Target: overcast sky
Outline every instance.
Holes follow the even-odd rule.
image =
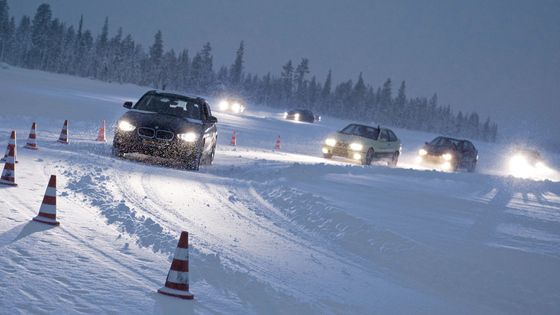
[[[361,71],[367,81],[377,87],[389,76],[394,82],[407,81],[409,95],[429,96],[437,91],[441,103],[450,103],[455,110],[476,110],[483,116],[489,115],[499,122],[502,129],[514,129],[555,140],[560,134],[560,0],[517,1],[461,0],[362,1],[358,0],[205,0],[201,1],[167,0],[9,0],[11,12],[17,16],[33,15],[39,3],[50,3],[55,15],[68,23],[77,24],[80,14],[84,13],[85,25],[98,34],[105,16],[109,17],[112,34],[120,26],[146,46],[152,43],[154,34],[159,28],[163,31],[166,47],[196,51],[208,40],[213,45],[216,65],[230,64],[241,39],[246,43],[246,70],[262,74],[270,71],[277,73],[288,58],[298,62],[303,56],[309,58],[312,72],[323,81],[328,69],[332,69],[336,81],[355,79]]]

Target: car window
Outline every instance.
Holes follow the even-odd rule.
[[[385,141],[389,141],[389,137],[387,131],[388,130],[381,130],[379,137],[379,140]]]
[[[398,140],[398,139],[394,133],[393,131],[389,130],[388,129],[389,137],[389,141],[394,142]]]
[[[203,105],[202,106],[202,115],[203,121],[207,121],[209,118],[210,117],[209,110],[208,106],[205,104]]]
[[[356,125],[352,124],[351,124],[347,126],[340,131],[341,133],[350,135],[354,134],[354,130],[356,129]]]
[[[201,111],[200,104],[195,103],[188,99],[179,96],[158,94],[152,94],[146,95],[134,106],[134,109],[139,110],[153,112],[157,113],[190,118],[200,120],[201,118]]]

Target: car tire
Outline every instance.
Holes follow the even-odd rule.
[[[476,167],[476,161],[472,161],[474,162],[471,162],[467,168],[467,172],[471,173],[475,171]]]
[[[389,163],[388,163],[390,167],[396,167],[398,163],[399,156],[399,152],[397,151],[395,152],[394,152]]]
[[[204,160],[204,165],[211,165],[213,162],[215,155],[215,153],[216,145],[214,144],[210,153]]]
[[[327,154],[323,154],[323,157],[327,159],[332,159],[333,155],[328,153]]]
[[[374,152],[373,148],[369,148],[365,156],[362,160],[362,165],[371,165],[372,162],[375,154],[375,150]]]
[[[202,148],[204,147],[204,143],[201,143],[195,151],[189,156],[185,162],[185,168],[189,170],[198,171],[200,167],[200,165],[202,161]]]
[[[123,158],[125,154],[126,153],[119,148],[115,146],[113,146],[112,149],[112,155],[119,158]]]

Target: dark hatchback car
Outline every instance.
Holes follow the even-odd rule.
[[[312,123],[320,121],[320,116],[316,115],[311,111],[306,109],[295,109],[284,113],[284,119],[288,120],[299,121],[307,122]]]
[[[465,168],[468,172],[472,172],[475,170],[478,159],[478,152],[474,145],[470,141],[461,139],[456,139],[448,137],[438,136],[430,142],[425,143],[422,149],[419,150],[418,155],[418,159],[421,163],[434,165],[446,170],[455,171],[460,168]]]
[[[217,139],[217,130],[216,126],[217,120],[211,113],[209,105],[205,99],[158,91],[147,91],[136,104],[125,102],[123,106],[129,110],[118,120],[113,143],[113,154],[122,158],[126,153],[138,153],[174,159],[179,161],[189,169],[198,170],[200,164],[211,164],[214,158]]]

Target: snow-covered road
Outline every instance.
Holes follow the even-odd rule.
[[[447,173],[418,169],[412,162],[417,148],[434,135],[397,130],[404,143],[404,154],[399,169],[378,165],[366,167],[320,158],[320,144],[325,136],[348,122],[329,118],[318,124],[289,123],[279,119],[281,115],[269,109],[252,106],[245,117],[218,113],[220,138],[215,164],[194,172],[156,165],[157,159],[137,156],[126,160],[112,158],[109,144],[94,143],[99,119],[113,123],[123,111],[121,101],[139,97],[146,88],[114,84],[11,68],[0,70],[0,139],[7,139],[10,130],[17,129],[20,147],[33,120],[39,123],[39,152],[18,149],[17,188],[0,187],[0,313],[191,313],[309,313],[522,314],[533,313],[552,314],[560,308],[560,184],[556,173],[544,182],[507,177],[499,167],[505,146],[478,143],[481,159],[477,174]],[[180,230],[188,230],[191,237],[191,290],[195,295],[195,301],[181,301],[155,293],[163,285]],[[50,174],[58,175],[58,204],[61,227],[51,228],[28,222],[37,212]],[[55,144],[63,119],[70,118],[70,145]],[[235,150],[228,145],[232,130],[238,131],[238,146]],[[282,152],[272,151],[276,135],[282,136]]]

